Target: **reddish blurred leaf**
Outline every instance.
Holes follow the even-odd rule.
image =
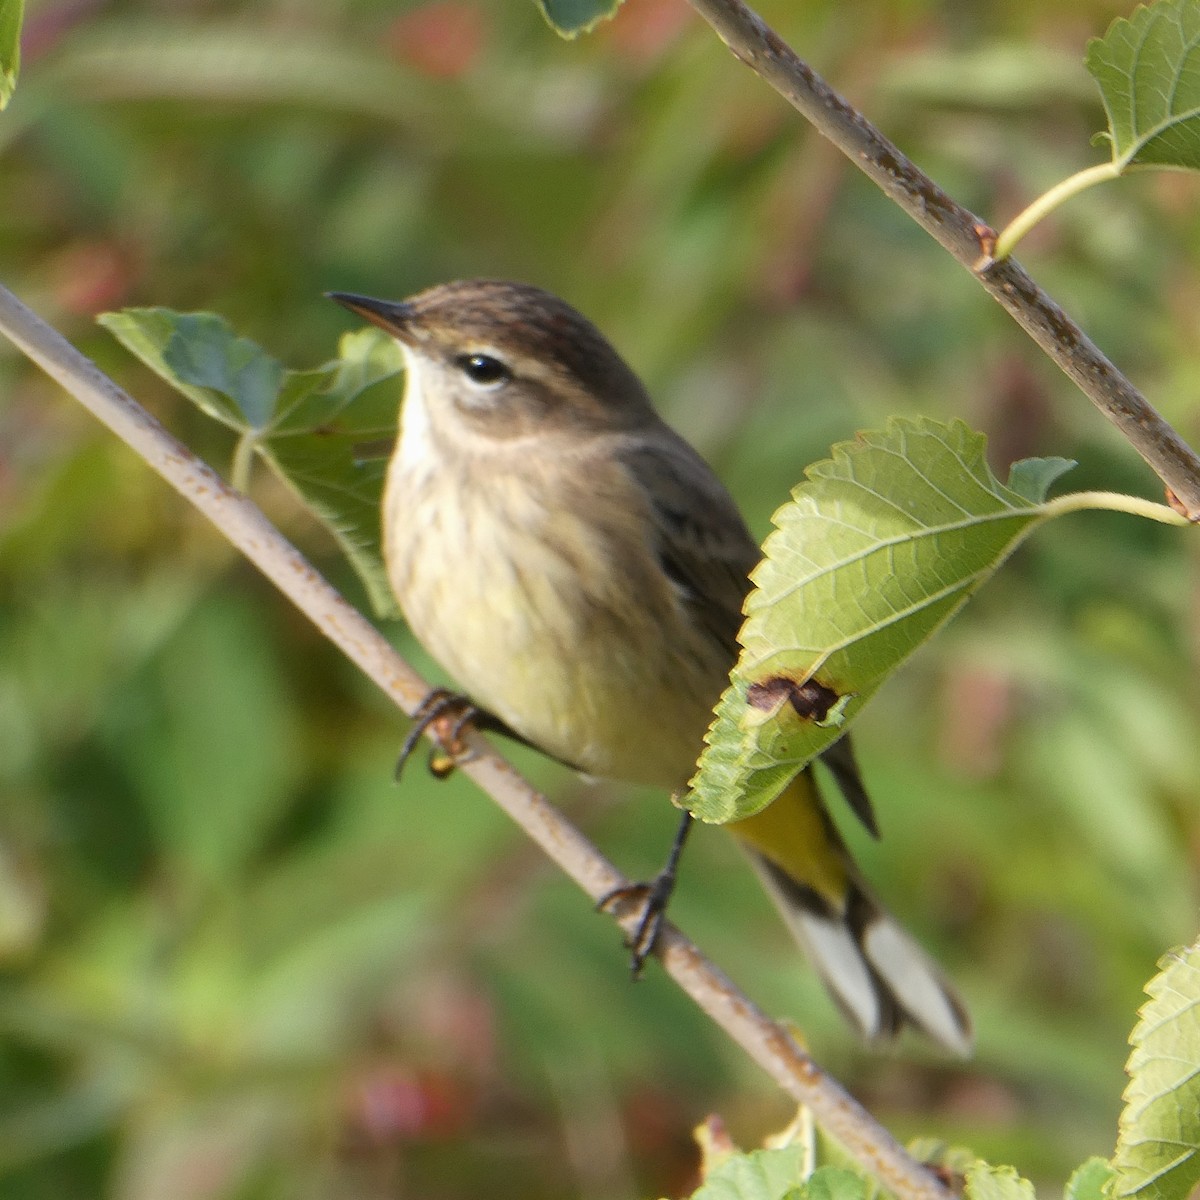
[[[653,66],[670,50],[693,18],[693,12],[683,0],[639,0],[639,3],[622,7],[619,18],[612,21],[603,33],[619,52],[645,66]]]
[[[52,261],[51,268],[55,298],[63,311],[76,315],[91,316],[121,306],[128,297],[135,279],[135,271],[123,252],[113,242],[91,241],[77,241],[69,245]]]
[[[478,61],[489,32],[487,17],[478,6],[460,0],[439,0],[402,15],[393,23],[388,38],[390,48],[395,57],[423,74],[437,78],[456,78],[470,71]]]
[[[39,7],[37,11],[29,15],[24,24],[21,40],[22,57],[29,63],[56,49],[67,35],[108,6],[108,0],[65,0],[65,2],[45,7]]]
[[[444,1138],[458,1135],[466,1125],[472,1105],[470,1096],[458,1081],[444,1073],[393,1066],[373,1069],[350,1081],[347,1098],[348,1131],[352,1139],[378,1145],[420,1138]]]
[[[1004,740],[1013,716],[1014,700],[1012,680],[991,671],[959,664],[946,681],[942,702],[942,719],[939,740],[940,756],[950,769],[965,779],[986,779],[994,777],[1004,762]]]

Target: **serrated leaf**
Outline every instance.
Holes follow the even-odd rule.
[[[1064,1188],[1064,1200],[1106,1200],[1108,1184],[1114,1173],[1108,1161],[1098,1156],[1093,1156],[1080,1165],[1072,1174]]]
[[[253,449],[288,483],[331,531],[362,580],[377,615],[393,615],[396,609],[381,558],[380,506],[387,452],[396,435],[397,377],[402,368],[402,355],[396,343],[380,330],[366,329],[346,334],[339,344],[339,359],[310,371],[287,371],[250,340],[237,337],[222,318],[207,313],[183,314],[156,307],[105,314],[98,319],[132,352],[208,414],[248,438]],[[363,448],[382,445],[384,458]]]
[[[802,1184],[805,1165],[804,1148],[798,1144],[778,1149],[753,1151],[748,1154],[735,1154],[723,1162],[692,1195],[691,1200],[780,1200],[792,1189]]]
[[[1162,504],[1112,493],[1074,493],[1044,501],[1043,490],[1067,466],[1063,460],[1032,460],[1015,468],[1021,490],[999,483],[985,462],[985,438],[962,424],[893,418],[885,428],[834,447],[832,459],[812,466],[790,502],[775,514],[776,529],[765,542],[739,639],[743,648],[716,710],[686,804],[695,816],[717,824],[751,815],[769,804],[797,773],[837,738],[890,672],[960,608],[1039,522],[1053,516],[1090,509],[1120,511],[1179,526],[1189,525],[1187,518]]]
[[[754,1151],[748,1154],[734,1154],[708,1175],[704,1183],[692,1195],[690,1200],[864,1200],[867,1184],[863,1178],[843,1168],[822,1167],[805,1179],[806,1151],[800,1143],[780,1148]]]
[[[11,98],[16,86],[20,63],[20,36],[23,19],[24,0],[0,0],[0,110],[4,109]]]
[[[775,514],[776,529],[766,541],[739,639],[743,648],[710,730],[687,804],[700,819],[719,823],[753,814],[774,799],[791,778],[834,740],[886,677],[962,605],[1047,512],[1041,500],[1045,487],[1065,469],[1062,461],[1026,465],[1017,473],[1021,491],[999,483],[985,460],[986,439],[959,422],[893,419],[883,432],[868,433],[834,448],[832,459],[810,467],[790,502]]]
[[[1114,164],[1121,170],[1133,165],[1155,165],[1200,169],[1200,10],[1193,0],[1160,0],[1152,5],[1138,8],[1130,18],[1117,18],[1102,38],[1094,39],[1088,45],[1085,62],[1100,88],[1110,124],[1106,137],[1111,143]]]
[[[1147,1200],[1184,1200],[1200,1181],[1200,941],[1187,949],[1168,954],[1159,962],[1160,972],[1146,985],[1148,1000],[1140,1009],[1138,1022],[1129,1038],[1133,1049],[1126,1068],[1131,1079],[1124,1092],[1125,1105],[1120,1118],[1117,1146],[1112,1163],[1115,1173],[1110,1193],[1114,1198],[1137,1197]]]
[[[964,1200],[1036,1200],[1035,1190],[1030,1182],[1019,1175],[1013,1167],[1007,1166],[995,1167],[979,1159],[967,1169],[965,1176]]]
[[[538,7],[549,24],[563,37],[573,38],[582,33],[589,32],[602,22],[612,18],[623,0],[537,0]]]

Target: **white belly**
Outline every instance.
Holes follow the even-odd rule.
[[[613,536],[591,517],[554,509],[531,496],[529,485],[498,474],[478,486],[396,461],[389,475],[384,530],[392,585],[415,635],[471,698],[542,749],[590,774],[671,788],[683,786],[689,776],[730,663],[691,627],[687,614],[647,548],[613,557]]]

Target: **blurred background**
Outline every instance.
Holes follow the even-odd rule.
[[[682,1193],[695,1182],[691,1127],[712,1111],[749,1147],[792,1117],[781,1094],[652,969],[632,987],[617,934],[486,799],[461,779],[390,778],[405,724],[329,645],[125,448],[5,345],[0,345],[0,1196],[3,1200],[552,1197],[616,1200]],[[327,288],[398,297],[452,276],[513,276],[557,290],[595,320],[644,376],[664,412],[715,464],[760,534],[807,464],[893,412],[961,418],[989,433],[995,469],[1030,453],[1078,458],[1066,485],[1162,494],[1148,470],[970,279],[729,54],[681,0],[628,0],[616,22],[571,44],[554,37],[528,0],[30,0],[21,86],[0,123],[0,277],[213,463],[227,467],[232,440],[131,359],[92,320],[125,304],[215,310],[294,368],[330,359],[348,316],[320,296]],[[1200,578],[1193,538],[1121,516],[1084,515],[1039,531],[974,603],[885,688],[858,725],[858,748],[885,835],[875,846],[842,822],[880,892],[961,984],[979,1027],[975,1060],[949,1064],[913,1039],[884,1054],[860,1048],[842,1025],[745,868],[719,831],[692,840],[674,916],[766,1009],[798,1022],[816,1054],[900,1135],[937,1134],[1053,1185],[1087,1154],[1111,1152],[1129,1029],[1158,956],[1195,935],[1200,825]],[[955,197],[997,225],[1054,182],[1104,155],[1088,143],[1104,114],[1081,62],[1085,43],[1127,8],[1088,0],[769,2],[765,16]],[[1200,349],[1200,182],[1169,173],[1134,177],[1077,199],[1022,246],[1021,259],[1194,443],[1200,440],[1194,361]],[[590,788],[526,752],[513,755],[632,876],[658,867],[676,820],[665,799]],[[357,604],[363,591],[319,526],[263,473],[254,497]],[[395,644],[436,675],[397,622]]]

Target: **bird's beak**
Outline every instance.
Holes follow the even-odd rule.
[[[413,309],[409,303],[383,300],[354,294],[335,292],[327,292],[326,296],[384,330],[401,341],[411,344],[415,339],[413,327]]]

